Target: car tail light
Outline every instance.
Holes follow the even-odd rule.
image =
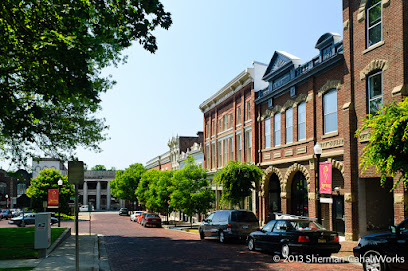
[[[299,243],[310,242],[310,240],[308,236],[300,236],[299,235],[298,240]]]
[[[231,231],[232,227],[232,225],[231,224],[227,224],[227,231]]]
[[[338,243],[339,241],[339,236],[335,236],[337,237],[334,237],[332,241]]]

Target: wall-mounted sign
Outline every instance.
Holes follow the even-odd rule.
[[[332,166],[331,162],[321,162],[319,166],[319,188],[320,194],[332,194]]]

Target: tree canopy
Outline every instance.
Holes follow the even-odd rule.
[[[71,1],[55,0],[11,0],[0,2],[0,79],[0,95],[2,103],[0,110],[0,150],[5,157],[19,163],[41,150],[46,155],[58,156],[65,159],[67,155],[73,155],[76,148],[80,146],[99,151],[98,143],[106,139],[106,126],[103,119],[97,118],[96,114],[100,108],[100,95],[112,86],[113,82],[108,78],[102,78],[100,74],[102,68],[126,61],[120,52],[129,47],[136,40],[148,51],[154,53],[157,49],[156,38],[152,33],[158,26],[167,30],[172,23],[170,13],[166,12],[159,0],[102,0],[98,1],[84,0]]]
[[[105,171],[106,169],[107,168],[103,165],[95,165],[95,166],[91,168],[91,170],[100,171]]]
[[[68,204],[70,197],[74,195],[74,189],[72,184],[68,183],[68,179],[66,176],[62,176],[58,170],[54,169],[43,169],[36,178],[32,179],[30,185],[26,191],[27,196],[31,198],[32,208],[38,211],[43,210],[43,201],[48,201],[48,189],[58,189],[58,180],[60,179],[64,182],[60,189],[60,204],[61,212],[67,213],[69,210]]]
[[[214,193],[208,189],[209,183],[207,179],[207,173],[202,167],[195,164],[194,159],[190,156],[187,160],[186,165],[181,169],[174,172],[172,180],[172,192],[170,196],[170,202],[169,207],[182,212],[189,216],[191,216],[196,213],[205,213],[211,206],[215,198]]]
[[[116,197],[125,200],[133,202],[137,201],[137,198],[135,192],[138,186],[142,176],[146,171],[145,167],[141,164],[132,164],[128,168],[124,170],[120,170],[116,171],[116,175],[114,180],[110,182],[111,189],[111,193]]]
[[[381,175],[381,183],[384,184],[386,177],[393,176],[400,172],[401,176],[394,185],[394,189],[402,179],[406,187],[408,183],[408,97],[401,102],[384,105],[377,114],[371,115],[364,120],[362,126],[356,131],[356,135],[360,137],[368,131],[368,143],[364,148],[360,166],[363,172],[370,166],[375,166],[377,170]]]
[[[261,170],[255,165],[244,163],[240,163],[236,161],[230,161],[226,166],[216,172],[214,177],[214,181],[222,185],[223,189],[222,191],[221,202],[223,204],[230,203],[234,205],[239,205],[244,199],[246,197],[250,196],[252,190],[257,188],[258,184],[262,177],[263,171]]]

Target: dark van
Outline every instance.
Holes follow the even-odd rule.
[[[212,213],[205,219],[204,219],[199,228],[200,237],[202,240],[206,237],[217,237],[222,244],[230,239],[245,239],[252,232],[257,230],[259,226],[259,222],[256,216],[252,211],[246,210],[220,210]]]

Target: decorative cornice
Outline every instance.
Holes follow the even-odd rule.
[[[380,70],[385,71],[388,69],[388,61],[386,60],[378,59],[374,59],[376,60],[372,60],[360,73],[360,80],[365,80],[368,74],[376,70]]]
[[[240,90],[249,83],[253,82],[253,78],[254,68],[247,68],[227,84],[208,99],[201,104],[200,103],[199,109],[204,113],[206,113],[217,105],[224,101]]]
[[[332,89],[340,90],[341,88],[341,82],[338,80],[328,80],[320,89],[318,92],[318,97],[322,97],[326,92]]]

